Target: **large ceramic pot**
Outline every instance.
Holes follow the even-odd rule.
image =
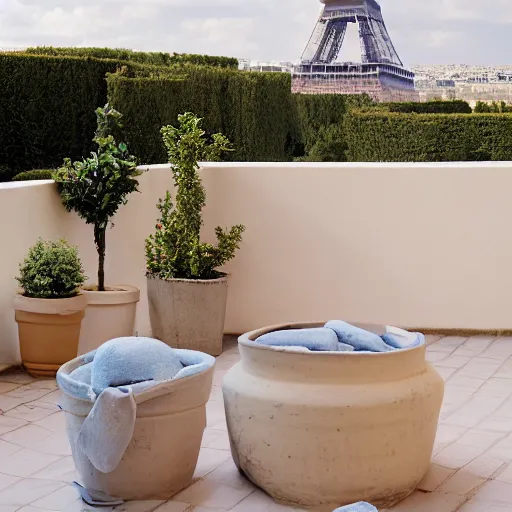
[[[135,327],[136,307],[140,299],[140,289],[125,284],[113,287],[107,291],[102,292],[87,290],[83,290],[83,294],[87,299],[88,303],[81,333],[78,354],[82,355],[94,350],[107,341],[117,338],[133,336]]]
[[[59,367],[77,356],[77,352],[82,321],[84,317],[88,299],[84,295],[63,299],[42,299],[30,298],[18,295],[15,300],[15,318],[18,325],[20,348],[22,363],[30,375],[37,377],[54,377]]]
[[[84,422],[94,406],[93,400],[78,399],[74,394],[83,384],[74,382],[72,372],[90,360],[82,356],[71,361],[60,368],[58,381],[62,392],[60,405],[66,414],[67,431],[74,462],[83,484],[86,488],[100,491],[125,500],[167,499],[191,484],[198,458],[204,430],[206,426],[206,405],[211,391],[213,375],[213,365],[202,372],[179,379],[164,382],[133,396],[137,406],[133,436],[118,466],[111,473],[104,473],[96,469],[78,445],[78,439]],[[71,377],[72,385],[66,386],[61,376]]]
[[[297,352],[259,345],[253,342],[261,335],[278,329],[316,327],[324,324],[299,324],[270,327],[246,334],[239,338],[241,361],[226,374],[223,385],[227,422],[233,457],[240,470],[253,482],[278,500],[301,506],[338,506],[360,501],[367,501],[384,508],[408,495],[414,490],[429,468],[444,390],[444,381],[425,359],[425,346],[385,353],[327,352]],[[379,334],[386,332],[384,327],[360,326]]]
[[[174,348],[187,349],[199,351],[215,356],[222,354],[223,335],[229,279],[225,276],[218,279],[210,280],[194,280],[178,279],[164,280],[148,276],[147,282],[150,319],[153,337],[159,339]]]

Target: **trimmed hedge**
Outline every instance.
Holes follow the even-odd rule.
[[[22,181],[43,180],[49,180],[53,179],[53,175],[54,171],[52,170],[34,170],[30,171],[27,171],[20,173],[13,178],[12,181]]]
[[[508,114],[400,114],[396,113],[352,111],[345,119],[345,126],[348,148],[347,154],[349,161],[421,162],[446,161],[495,161],[512,160],[512,115]]]
[[[106,73],[115,71],[121,63],[112,60],[88,58],[43,56],[13,53],[0,53],[0,167],[8,166],[14,174],[26,170],[58,167],[66,156],[78,160],[93,149],[91,140],[96,126],[95,108],[106,103],[107,94]]]
[[[178,114],[189,111],[203,118],[205,129],[210,133],[221,132],[233,142],[235,151],[229,155],[229,160],[250,161],[280,161],[289,159],[290,145],[291,79],[288,74],[272,73],[252,73],[235,70],[190,66],[182,66],[176,74],[162,72],[153,76],[128,76],[123,72],[108,75],[108,101],[123,114],[124,136],[131,150],[143,164],[167,161],[160,131],[161,127],[168,124],[176,125]]]
[[[472,110],[470,106],[466,101],[460,100],[451,100],[449,101],[430,101],[421,103],[415,102],[393,103],[385,103],[381,106],[391,112],[400,113],[444,114],[471,114]]]
[[[238,68],[239,61],[235,58],[191,54],[183,54],[160,52],[139,52],[127,49],[98,48],[90,47],[86,48],[46,47],[31,47],[24,52],[30,54],[57,56],[92,57],[102,59],[111,59],[119,61],[127,61],[145,64],[164,66],[186,63],[216,67],[229,68]]]

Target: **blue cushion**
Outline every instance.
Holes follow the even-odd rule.
[[[331,329],[321,328],[310,328],[308,329],[296,329],[276,331],[265,334],[257,338],[256,342],[267,346],[300,347],[304,347],[312,351],[338,351],[338,339],[336,335]]]
[[[325,327],[333,330],[336,334],[339,342],[352,346],[357,351],[386,352],[394,350],[393,348],[388,345],[376,334],[354,326],[339,320],[335,320],[327,323]]]

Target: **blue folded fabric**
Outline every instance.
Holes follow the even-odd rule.
[[[424,335],[420,333],[414,333],[411,337],[411,333],[405,333],[410,336],[405,336],[395,333],[389,333],[389,332],[381,336],[381,339],[388,345],[396,349],[402,349],[413,348],[424,344],[425,340]]]
[[[325,328],[311,328],[307,329],[296,329],[276,331],[265,334],[257,338],[256,342],[268,346],[293,347],[304,347],[312,351],[338,351],[338,338],[332,329]]]
[[[395,349],[387,344],[376,334],[354,326],[339,320],[334,320],[325,324],[325,327],[333,330],[336,334],[339,342],[353,347],[357,351],[382,352],[387,352]]]
[[[366,502],[360,502],[345,506],[336,509],[332,512],[378,512],[378,509],[372,505]]]

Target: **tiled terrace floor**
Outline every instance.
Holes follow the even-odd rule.
[[[474,337],[470,338],[429,336],[428,358],[448,382],[431,470],[415,493],[391,510],[398,512],[504,512],[512,510],[512,338]],[[78,478],[75,472],[66,435],[64,414],[57,407],[59,396],[54,380],[34,380],[20,371],[0,374],[0,512],[83,511],[92,510],[81,503],[70,483]],[[224,374],[238,359],[238,349],[231,339],[222,356],[218,358],[213,391],[208,407],[208,428],[205,433],[195,483],[166,503],[155,501],[129,503],[115,510],[135,512],[205,512],[222,511],[245,512],[283,512],[295,510],[275,503],[240,476],[231,460],[220,386]]]

